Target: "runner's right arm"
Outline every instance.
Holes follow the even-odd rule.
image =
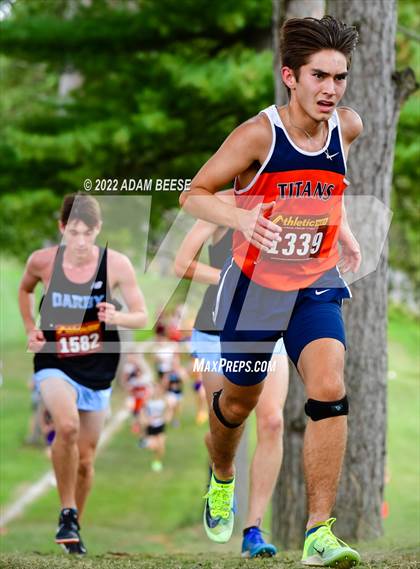
[[[273,204],[258,205],[250,210],[239,208],[225,203],[215,194],[239,175],[247,171],[256,162],[262,164],[267,156],[272,140],[272,133],[266,117],[259,115],[236,128],[228,137],[218,150],[200,170],[192,180],[189,190],[183,192],[180,196],[180,203],[191,215],[219,225],[241,231],[249,242],[261,249],[270,249],[274,240],[280,240],[279,227],[263,216],[262,211],[270,208]]]
[[[41,350],[45,343],[45,339],[42,331],[37,329],[34,317],[34,290],[38,282],[42,282],[41,273],[41,269],[44,261],[42,251],[35,251],[28,259],[22,279],[19,288],[18,297],[19,307],[26,333],[28,337],[28,347],[30,351],[37,352]]]

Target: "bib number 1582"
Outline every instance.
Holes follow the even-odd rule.
[[[93,322],[87,322],[80,325],[60,325],[56,327],[56,347],[58,357],[81,356],[97,352],[102,350],[102,332],[99,320]]]
[[[95,351],[100,347],[99,342],[100,337],[98,333],[93,333],[88,335],[61,337],[59,341],[61,349],[60,351],[61,355],[68,354],[73,354],[85,353]]]

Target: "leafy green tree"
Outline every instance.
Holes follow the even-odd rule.
[[[198,168],[222,141],[229,131],[272,100],[273,92],[271,71],[272,57],[269,47],[271,7],[255,0],[227,1],[186,1],[174,4],[168,0],[124,1],[113,3],[97,0],[90,2],[33,2],[21,0],[13,4],[12,16],[3,22],[0,50],[8,56],[2,56],[3,80],[7,92],[0,106],[6,117],[0,162],[0,190],[3,195],[17,191],[26,196],[41,189],[53,196],[83,189],[83,179],[112,178],[123,179],[192,178]],[[178,192],[160,192],[153,195],[152,224],[158,228],[164,210],[178,205]],[[60,96],[59,92],[63,74],[78,72],[81,86]],[[33,245],[28,239],[27,247],[20,250],[23,257]]]
[[[84,178],[137,178],[190,178],[233,128],[273,100],[271,37],[271,3],[258,0],[184,0],[175,4],[172,0],[46,0],[39,2],[32,0],[1,0],[0,5],[11,5],[10,15],[3,21],[0,39],[1,114],[0,161],[0,243],[4,249],[25,257],[34,245],[34,233],[40,233],[36,244],[55,237],[55,223],[50,223],[61,196],[65,193],[82,190]],[[391,231],[390,256],[392,266],[404,269],[418,285],[420,280],[417,253],[418,202],[416,196],[419,147],[416,135],[420,121],[420,99],[416,96],[402,108],[395,155],[395,171],[392,204],[395,215]],[[417,76],[420,70],[419,14],[415,0],[399,2],[399,29],[397,35],[398,67],[414,66]],[[160,192],[153,195],[152,222],[156,237],[164,223],[163,210],[177,206],[178,192]],[[63,95],[63,78],[70,73],[79,73],[81,85]],[[8,194],[22,194],[13,209],[26,223],[10,222]],[[27,218],[26,213],[35,203],[28,197],[36,195],[48,205]]]
[[[413,281],[414,287],[418,294],[420,283],[419,237],[420,215],[417,182],[420,178],[420,143],[418,135],[420,124],[420,96],[417,92],[403,106],[400,116],[395,153],[392,201],[392,207],[394,214],[390,237],[390,263],[392,267],[400,269],[407,273]],[[400,68],[409,66],[413,68],[417,78],[420,78],[420,35],[418,31],[420,27],[420,13],[416,2],[406,1],[399,3],[399,26],[397,30],[397,61]]]

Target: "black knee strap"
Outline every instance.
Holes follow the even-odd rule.
[[[230,422],[226,420],[221,411],[219,403],[219,400],[222,393],[223,389],[213,393],[213,402],[212,404],[214,412],[219,421],[226,427],[230,429],[234,429],[240,426],[241,426],[242,423],[230,423]]]
[[[305,405],[305,412],[313,421],[317,421],[333,417],[344,415],[348,415],[349,411],[348,396],[344,396],[341,400],[330,402],[323,402],[312,399],[308,400]]]

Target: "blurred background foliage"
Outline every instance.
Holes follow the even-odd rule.
[[[390,237],[390,266],[401,270],[408,274],[418,295],[420,287],[420,248],[419,237],[420,215],[418,183],[420,179],[420,97],[418,91],[407,101],[401,110],[395,152],[392,200],[392,207],[394,214]],[[415,71],[416,79],[420,82],[420,6],[417,1],[405,0],[399,0],[398,28],[396,49],[397,53],[397,64],[399,68],[411,67]]]
[[[101,178],[124,179],[191,178],[235,126],[272,102],[274,97],[271,43],[271,2],[258,0],[181,0],[0,0],[1,27],[0,46],[1,95],[0,182],[0,242],[2,249],[23,260],[29,252],[56,238],[56,214],[62,194],[83,190],[83,180]],[[418,235],[419,213],[417,182],[420,177],[419,131],[420,119],[419,95],[414,95],[401,110],[395,157],[393,200],[394,219],[391,234],[391,266],[407,273],[416,285],[420,283]],[[398,68],[413,67],[419,78],[420,64],[420,12],[416,0],[400,0],[397,46]],[[153,194],[152,224],[155,243],[166,222],[165,211],[178,205],[178,192],[157,192]]]

